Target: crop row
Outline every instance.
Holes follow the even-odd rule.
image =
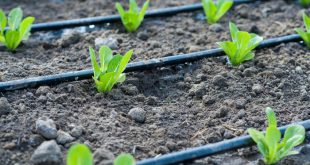
[[[303,142],[305,137],[305,128],[301,125],[293,125],[288,127],[281,142],[281,133],[278,129],[275,114],[271,108],[267,108],[266,112],[269,125],[266,130],[266,134],[253,129],[248,129],[249,134],[257,145],[260,152],[263,156],[266,164],[273,164],[277,162],[282,158],[289,155],[296,154],[292,149]],[[107,92],[111,91],[115,84],[124,82],[126,78],[124,71],[134,51],[130,50],[124,55],[117,54],[113,55],[112,50],[107,46],[102,46],[97,53],[93,48],[89,47],[89,52],[93,69],[93,78],[97,88],[98,92]],[[246,61],[251,60],[255,57],[253,50],[262,43],[263,38],[253,33],[249,33],[245,31],[240,31],[234,23],[230,22],[229,27],[232,41],[217,42],[221,49],[227,56],[228,65],[237,66]],[[3,11],[0,11],[0,41],[10,51],[14,52],[23,40],[27,40],[30,36],[31,26],[36,18],[27,16],[24,20],[21,8],[16,8],[11,11],[7,18]],[[123,7],[118,3],[115,5],[125,29],[129,32],[137,31],[143,20],[149,5],[149,1],[146,1],[140,10],[135,0],[130,0],[129,10],[125,11]],[[218,0],[216,3],[211,0],[201,0],[207,21],[210,25],[220,20],[233,5],[233,0]],[[67,165],[79,164],[78,162],[85,165],[92,164],[92,155],[87,147],[81,144],[78,144],[71,147],[68,154]],[[303,12],[303,20],[306,28],[306,32],[299,28],[295,30],[303,40],[306,45],[310,48],[310,18]],[[134,158],[128,154],[122,154],[113,162],[117,165],[130,164],[134,164]],[[301,5],[306,6],[310,4],[310,0],[299,0]],[[96,60],[99,56],[99,61]]]

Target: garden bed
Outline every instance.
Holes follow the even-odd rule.
[[[88,80],[62,84],[50,87],[44,87],[3,93],[11,104],[13,110],[11,114],[1,118],[1,146],[5,148],[4,152],[10,157],[4,160],[14,162],[25,163],[29,161],[31,154],[36,147],[29,144],[36,133],[34,127],[36,121],[39,117],[46,116],[54,120],[58,129],[69,132],[74,124],[83,126],[85,133],[76,141],[85,142],[94,150],[104,147],[115,154],[122,152],[132,152],[137,159],[144,158],[181,150],[187,148],[220,141],[244,134],[248,127],[265,128],[265,117],[264,108],[270,106],[275,108],[281,126],[293,122],[308,119],[310,114],[309,81],[310,56],[307,48],[296,43],[290,43],[270,49],[264,49],[256,52],[257,56],[254,61],[245,63],[238,68],[230,68],[223,64],[224,57],[203,60],[195,63],[191,63],[142,72],[129,74],[126,82],[114,89],[108,94],[101,94],[97,92],[92,81]],[[146,121],[142,124],[133,121],[127,114],[133,108],[142,108],[145,112]]]
[[[266,119],[264,109],[269,106],[275,109],[280,126],[308,119],[310,115],[310,52],[303,44],[293,42],[266,49],[257,50],[255,59],[236,67],[227,66],[225,57],[210,58],[178,65],[162,67],[145,71],[128,73],[126,82],[118,85],[108,94],[98,93],[92,80],[70,82],[49,86],[5,92],[1,93],[8,101],[0,99],[0,107],[7,107],[8,114],[1,114],[0,123],[0,161],[5,164],[29,164],[34,151],[45,139],[38,135],[35,126],[39,118],[46,117],[54,121],[58,130],[72,133],[73,129],[82,128],[83,133],[60,146],[64,156],[71,144],[78,142],[87,144],[95,154],[96,165],[105,157],[110,161],[116,155],[122,152],[131,153],[139,160],[189,148],[217,142],[247,134],[246,129],[252,127],[263,130],[266,126]],[[113,38],[117,43],[114,52],[124,52],[134,47],[135,54],[132,60],[137,61],[208,49],[217,47],[216,42],[229,39],[228,20],[235,22],[241,29],[257,33],[266,38],[294,33],[294,27],[301,27],[302,23],[298,13],[303,9],[295,4],[287,4],[283,1],[266,2],[240,5],[229,12],[220,23],[211,27],[204,20],[202,11],[177,15],[171,17],[146,19],[137,33],[125,33],[121,24],[102,25],[103,30],[92,30],[82,33],[80,29],[51,32],[37,32],[14,53],[7,52],[4,48],[0,48],[2,81],[59,73],[66,71],[81,70],[91,67],[87,47],[93,46],[96,39]],[[255,146],[199,160],[192,164],[257,164],[259,158]],[[282,164],[301,164],[310,163],[308,151],[296,156],[283,159]],[[78,10],[64,19],[80,16]],[[52,20],[63,17],[60,11],[60,17],[50,18],[39,18],[39,20]],[[305,144],[309,142],[310,138],[307,132]],[[86,16],[97,15],[96,11]],[[53,3],[62,3],[62,1],[53,1]]]
[[[54,74],[66,71],[80,70],[90,68],[90,59],[88,53],[88,46],[94,46],[96,38],[98,44],[103,40],[109,40],[108,43],[114,48],[115,52],[125,52],[134,47],[135,51],[132,61],[137,61],[185,53],[219,47],[216,43],[230,38],[228,27],[228,20],[235,22],[241,29],[254,32],[267,38],[294,33],[294,27],[302,27],[302,21],[298,16],[297,11],[295,15],[290,14],[292,10],[298,11],[303,9],[295,4],[286,4],[281,1],[270,2],[247,4],[239,5],[229,12],[219,24],[210,27],[206,22],[202,10],[195,13],[187,13],[165,18],[154,18],[146,19],[137,33],[126,33],[121,24],[114,24],[104,27],[104,30],[96,30],[84,33],[76,33],[66,30],[63,36],[59,38],[63,31],[58,32],[40,33],[34,33],[32,37],[13,54],[5,50],[4,48],[0,49],[1,56],[0,58],[1,62],[0,69],[2,73],[1,79],[4,81],[36,76]]]

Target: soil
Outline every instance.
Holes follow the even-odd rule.
[[[0,5],[2,10],[3,10],[7,13],[13,8],[18,7],[18,6],[22,8],[25,16],[33,16],[36,18],[36,22],[44,22],[83,18],[87,17],[102,16],[106,15],[117,14],[115,7],[115,2],[120,2],[124,6],[128,7],[128,0],[39,0],[41,1],[33,0],[1,0]],[[199,0],[181,0],[183,1],[175,0],[168,0],[170,1],[162,0],[151,0],[150,2],[149,9],[154,9],[162,7],[169,7],[182,5],[200,2]],[[143,0],[136,0],[140,7],[145,1]]]
[[[96,91],[92,80],[87,80],[65,83],[48,87],[43,87],[1,93],[8,100],[11,111],[0,116],[0,161],[6,165],[17,164],[30,164],[30,158],[34,151],[43,140],[33,143],[34,137],[41,137],[35,127],[38,118],[47,117],[54,121],[58,130],[69,132],[76,126],[83,126],[83,134],[75,138],[74,142],[86,143],[94,151],[103,148],[116,155],[122,152],[132,153],[138,160],[205,144],[217,142],[246,134],[246,129],[252,127],[263,130],[266,126],[266,120],[264,110],[267,106],[274,108],[278,118],[279,126],[303,120],[310,119],[310,52],[306,47],[298,43],[289,43],[270,48],[256,51],[256,56],[254,60],[245,63],[238,67],[232,67],[226,64],[225,57],[205,59],[197,62],[159,68],[147,71],[128,73],[126,81],[122,84],[118,85],[108,94],[101,94]],[[235,8],[217,25],[223,29],[217,32],[209,30],[215,28],[208,25],[200,18],[203,12],[190,13],[164,18],[146,19],[138,33],[127,34],[120,24],[106,26],[107,30],[99,30],[81,34],[71,33],[60,38],[46,38],[46,33],[35,33],[31,39],[27,41],[13,54],[2,49],[0,53],[1,62],[2,80],[8,80],[62,72],[72,70],[90,68],[87,47],[94,44],[95,37],[113,37],[119,44],[115,51],[124,52],[134,47],[136,53],[133,61],[183,53],[216,47],[215,42],[225,39],[229,39],[227,24],[228,20],[233,20],[244,30],[259,30],[259,34],[266,38],[293,33],[293,28],[302,26],[302,22],[297,18],[298,12],[304,10],[295,4],[288,4],[278,1],[242,5]],[[243,164],[247,163],[258,164],[256,148],[252,148],[200,160],[195,163],[206,164]],[[301,159],[306,153],[296,158],[290,157],[282,161],[297,165],[309,163],[309,159]],[[130,112],[133,108],[143,110],[140,117],[145,117],[145,121],[135,120]],[[147,42],[137,38],[140,32],[146,32],[148,36]],[[72,142],[61,145],[61,152],[65,154]]]
[[[205,21],[203,12],[199,11],[192,13],[185,13],[170,17],[164,18],[154,18],[146,19],[139,30],[134,33],[127,33],[121,24],[103,25],[97,30],[92,30],[85,27],[73,30],[66,30],[57,32],[41,33],[34,33],[31,38],[18,48],[16,53],[7,52],[4,47],[0,48],[1,59],[0,71],[1,75],[0,80],[5,81],[29,77],[53,74],[68,71],[81,70],[91,67],[88,52],[88,46],[96,47],[95,41],[106,40],[113,47],[114,51],[124,53],[129,50],[134,48],[134,54],[131,61],[139,61],[147,59],[156,58],[219,47],[216,42],[230,39],[228,24],[229,21],[233,21],[243,30],[254,32],[266,38],[284,35],[294,33],[294,27],[303,27],[302,21],[298,15],[304,9],[295,4],[288,4],[280,0],[275,2],[256,3],[239,5],[234,8],[217,24],[209,26]],[[296,11],[292,15],[292,11]],[[101,43],[97,42],[97,45]]]

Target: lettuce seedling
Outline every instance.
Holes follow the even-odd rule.
[[[120,154],[114,161],[114,165],[135,165],[135,160],[133,156],[129,154]]]
[[[95,81],[96,86],[99,92],[107,92],[111,91],[113,87],[116,83],[120,83],[125,81],[126,76],[123,72],[133,53],[133,49],[129,51],[123,56],[119,54],[113,56],[112,51],[109,47],[105,46],[102,46],[99,51],[100,64],[99,62],[99,65],[96,59],[96,54],[93,48],[89,47],[89,52],[91,57],[91,61],[93,68],[94,74],[93,78]]]
[[[227,55],[230,63],[234,66],[240,65],[243,61],[250,60],[254,58],[254,53],[251,51],[259,45],[262,40],[263,42],[263,38],[255,34],[246,32],[244,31],[239,31],[236,25],[230,22],[229,27],[230,25],[230,30],[232,41],[233,42],[227,41],[223,42],[219,42],[217,43],[224,51]]]
[[[306,7],[310,5],[310,0],[299,0],[299,3],[304,7]]]
[[[264,162],[269,165],[277,162],[284,157],[291,155],[298,154],[298,152],[296,151],[292,151],[293,148],[303,142],[305,138],[305,128],[301,125],[292,125],[287,128],[285,132],[284,137],[280,143],[281,137],[281,132],[278,130],[276,117],[274,112],[270,107],[266,108],[266,112],[268,121],[268,126],[266,130],[265,134],[256,130],[252,128],[250,128],[247,130],[249,134],[253,140],[257,145],[259,152],[263,155],[264,159]]]
[[[124,10],[120,3],[116,3],[116,8],[118,11],[121,17],[122,22],[128,32],[133,32],[137,30],[141,24],[142,20],[143,21],[146,11],[148,8],[149,4],[149,0],[146,1],[143,6],[140,12],[137,4],[135,0],[130,0],[129,10],[127,11]]]
[[[232,6],[233,4],[233,0],[218,0],[217,3],[214,3],[213,0],[202,0],[202,3],[203,7],[206,17],[207,20],[209,24],[213,24],[217,22]]]
[[[67,157],[67,165],[92,165],[93,163],[93,157],[91,152],[87,146],[83,144],[76,144],[72,146],[71,146],[68,152]]]
[[[307,13],[303,13],[303,19],[306,29],[306,31],[304,31],[300,28],[296,28],[295,30],[301,37],[304,41],[308,48],[310,48],[310,18],[305,14]]]
[[[22,21],[23,14],[22,9],[18,7],[11,10],[7,19],[4,12],[0,9],[0,42],[6,46],[9,50],[13,51],[18,47],[22,40],[26,40],[29,38],[30,34],[30,28],[35,19],[34,17],[27,17],[23,20]],[[9,27],[5,32],[5,27],[6,27],[8,23]]]

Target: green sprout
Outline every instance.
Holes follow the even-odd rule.
[[[0,42],[4,45],[10,50],[13,51],[18,47],[22,40],[26,40],[29,38],[30,34],[30,28],[35,19],[34,17],[27,17],[23,20],[22,21],[23,14],[22,9],[18,7],[11,10],[7,19],[5,14],[1,9],[0,12]],[[4,30],[8,23],[9,27],[8,30]]]
[[[281,137],[281,132],[278,130],[276,117],[274,112],[269,106],[267,109],[266,107],[266,111],[268,122],[268,126],[265,134],[256,130],[252,128],[250,128],[247,130],[249,134],[253,140],[257,145],[259,152],[263,155],[264,159],[264,162],[269,165],[273,164],[277,162],[284,157],[291,155],[298,154],[298,152],[296,151],[292,151],[293,148],[303,142],[305,138],[305,128],[301,125],[291,125],[287,128],[285,132],[284,137],[280,143]]]
[[[207,20],[209,24],[213,24],[217,22],[232,6],[233,4],[233,0],[218,0],[217,3],[214,3],[213,0],[202,0],[202,3],[203,7],[206,17]]]
[[[304,7],[306,7],[310,5],[310,0],[299,0],[299,3]]]
[[[263,42],[263,38],[255,34],[246,32],[244,31],[239,31],[236,25],[230,22],[229,27],[230,25],[230,30],[232,41],[219,42],[217,43],[224,51],[227,55],[230,63],[234,66],[238,66],[239,65],[243,62],[247,60],[250,60],[254,58],[254,53],[251,51],[259,45],[262,40]]]
[[[135,165],[135,160],[133,156],[129,154],[120,154],[114,161],[114,165]]]
[[[89,52],[91,57],[91,61],[93,68],[94,74],[93,78],[95,81],[96,86],[99,92],[108,92],[112,90],[113,86],[117,83],[121,83],[125,81],[126,77],[124,73],[123,72],[133,53],[133,49],[129,51],[123,56],[119,54],[113,56],[112,50],[108,47],[106,46],[102,46],[99,50],[99,55],[100,61],[99,65],[96,59],[96,54],[93,48],[89,47]]]
[[[295,30],[301,37],[304,41],[308,48],[310,48],[310,19],[304,12],[303,14],[303,19],[306,29],[306,31],[304,31],[300,28],[296,28]]]
[[[143,6],[140,12],[139,9],[139,8],[135,0],[130,0],[129,3],[130,3],[128,12],[127,10],[126,12],[123,7],[122,7],[120,3],[116,3],[116,9],[117,9],[119,13],[123,24],[128,32],[133,32],[137,30],[141,24],[142,20],[143,21],[146,11],[148,8],[149,4],[149,0],[146,1]]]
[[[91,152],[88,147],[84,144],[76,144],[72,146],[71,146],[68,152],[67,157],[67,165],[92,165],[93,163],[93,157]]]

